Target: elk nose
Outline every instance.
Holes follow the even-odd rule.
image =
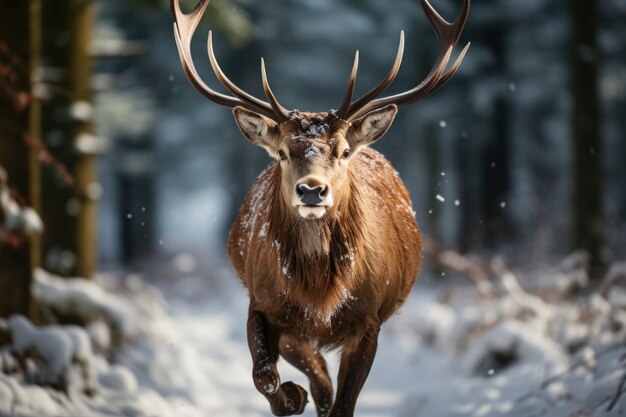
[[[322,185],[312,187],[304,183],[297,185],[296,191],[302,203],[306,205],[317,205],[323,201],[325,196],[328,194],[328,186]]]

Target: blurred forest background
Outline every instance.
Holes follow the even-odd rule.
[[[126,1],[118,0],[0,0],[0,287],[0,316],[29,312],[29,287],[34,266],[41,266],[57,275],[91,277],[97,270],[150,270],[164,274],[200,272],[226,266],[225,235],[254,178],[270,162],[265,152],[240,137],[229,111],[204,100],[185,79],[175,47],[168,4],[161,0]],[[498,254],[514,268],[530,269],[549,264],[578,249],[588,252],[591,277],[601,277],[609,262],[626,256],[626,3],[619,0],[474,0],[462,41],[473,44],[457,76],[428,100],[402,109],[392,130],[375,146],[393,162],[410,191],[418,222],[428,240],[429,269],[439,275],[447,268],[437,255],[444,249],[478,261]],[[339,106],[356,48],[362,52],[357,94],[370,88],[383,78],[392,62],[400,29],[408,35],[404,63],[391,93],[408,89],[424,77],[434,61],[437,41],[416,0],[214,0],[193,46],[196,65],[209,84],[216,85],[206,54],[206,31],[215,27],[218,58],[228,76],[247,91],[262,97],[259,57],[265,56],[274,91],[285,106],[310,111],[325,111]],[[460,0],[435,0],[432,4],[450,20],[459,10]],[[195,2],[184,1],[186,11]]]

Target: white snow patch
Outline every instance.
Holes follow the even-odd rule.
[[[565,362],[564,353],[557,344],[553,342],[530,326],[521,322],[509,321],[502,323],[491,329],[470,346],[463,360],[466,371],[471,373],[480,372],[482,368],[496,360],[494,356],[511,359],[514,365],[525,363],[540,363],[561,364]],[[549,376],[549,370],[545,368],[546,376]],[[488,366],[489,370],[494,367]]]
[[[100,320],[104,320],[111,325],[116,337],[126,340],[134,338],[144,334],[158,334],[161,330],[153,326],[154,321],[144,321],[142,317],[146,312],[156,318],[164,314],[162,301],[157,294],[150,294],[140,289],[138,293],[138,299],[132,302],[108,292],[94,282],[77,278],[63,278],[57,277],[41,269],[36,269],[33,295],[41,305],[66,314],[76,314],[88,322]],[[130,279],[128,284],[142,286],[140,281]]]
[[[269,222],[264,222],[266,223],[263,223],[260,229],[258,236],[263,238],[266,237],[267,237],[267,233],[269,228]]]
[[[4,222],[0,224],[0,239],[4,233],[9,232],[18,233],[24,235],[32,235],[42,233],[44,226],[42,220],[35,210],[29,207],[21,207],[12,197],[9,188],[0,181],[0,214],[0,218],[4,217]]]
[[[450,296],[438,298],[435,290],[419,282],[402,311],[383,326],[375,362],[357,405],[356,416],[439,417],[460,416],[479,417],[566,416],[615,417],[626,413],[626,398],[615,396],[624,372],[626,328],[623,324],[620,285],[612,284],[595,294],[576,298],[542,298],[541,293],[522,288],[514,274],[505,271],[494,283],[497,293],[491,298],[480,298],[470,286],[455,288]],[[247,296],[233,277],[233,285],[218,299],[201,305],[178,299],[171,307],[172,316],[137,313],[138,320],[157,321],[164,332],[160,339],[146,333],[114,350],[115,365],[85,348],[90,343],[84,334],[75,340],[63,325],[57,327],[75,357],[92,357],[98,395],[91,397],[76,394],[69,398],[52,389],[27,384],[14,369],[18,366],[11,352],[0,350],[0,415],[71,417],[76,416],[101,417],[121,416],[190,417],[208,416],[247,417],[270,415],[267,401],[255,390],[252,382],[250,356],[246,342],[245,322],[248,306]],[[303,386],[309,386],[302,374],[279,361],[282,382],[292,380]],[[98,327],[105,322],[96,320],[90,327],[91,340],[106,339]],[[25,326],[26,340],[45,329]],[[330,369],[333,380],[337,371],[336,360],[330,356]],[[541,281],[558,281],[558,273],[541,277]],[[304,412],[305,417],[315,416],[312,401]],[[606,411],[613,398],[616,402],[611,411]],[[609,301],[612,293],[616,294],[615,302]],[[71,360],[63,363],[76,366]]]
[[[31,323],[27,319],[22,316],[12,316],[8,322],[12,337],[12,348],[17,352],[25,352],[31,349],[35,350],[42,359],[45,373],[49,374],[54,379],[61,377],[61,373],[69,366],[72,358],[78,350],[73,340],[67,332],[57,327],[47,327],[40,330],[33,327]]]
[[[305,151],[305,155],[304,153],[305,158],[310,159],[321,154],[321,153],[318,147],[313,144],[311,144]]]
[[[106,365],[98,374],[98,381],[104,386],[116,390],[125,392],[131,394],[136,393],[138,389],[138,383],[133,373],[126,367],[119,365],[114,365],[107,369]]]

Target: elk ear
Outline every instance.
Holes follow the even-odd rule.
[[[346,137],[352,147],[370,144],[378,140],[385,134],[392,124],[398,111],[396,104],[392,104],[372,111],[359,118],[352,122]]]
[[[254,144],[265,148],[273,157],[277,151],[278,143],[278,128],[276,122],[257,113],[245,109],[241,107],[234,107],[233,114],[238,127],[242,133],[248,140]]]

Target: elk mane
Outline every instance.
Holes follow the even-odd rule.
[[[334,313],[351,299],[355,281],[365,273],[366,261],[363,256],[366,243],[363,199],[357,187],[352,185],[358,182],[350,171],[347,186],[348,190],[332,209],[322,218],[317,220],[304,220],[294,215],[293,210],[287,206],[280,192],[280,170],[277,165],[271,174],[268,188],[275,191],[270,193],[268,220],[268,237],[274,247],[284,289],[294,303],[304,309],[307,314],[316,315],[328,324]],[[315,246],[319,250],[312,250],[311,245]],[[316,238],[320,242],[313,242]]]

